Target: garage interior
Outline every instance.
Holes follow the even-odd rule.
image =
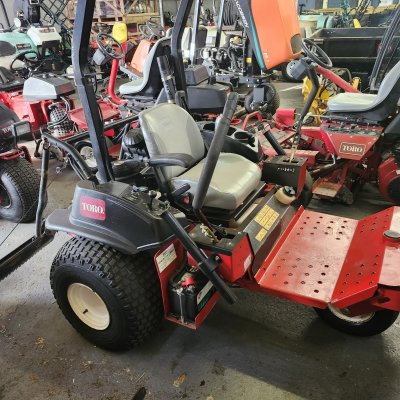
[[[132,349],[112,351],[104,349],[83,337],[64,317],[54,296],[49,280],[50,268],[61,247],[78,235],[60,229],[49,244],[26,260],[0,282],[0,399],[87,399],[116,400],[183,399],[223,400],[228,399],[397,399],[399,390],[400,356],[398,345],[400,334],[399,319],[384,333],[366,337],[353,336],[332,328],[319,317],[308,303],[263,293],[226,280],[237,299],[232,306],[221,298],[198,329],[186,329],[183,317],[176,323],[163,319],[150,337]],[[378,99],[384,85],[372,87],[371,79],[377,61],[382,61],[375,78],[382,81],[399,60],[392,56],[388,63],[384,53],[379,59],[385,36],[393,26],[392,47],[400,41],[396,25],[399,8],[396,1],[290,0],[290,5],[296,8],[299,35],[323,48],[333,64],[332,70],[358,92]],[[288,63],[307,58],[304,53],[264,71],[259,65],[253,48],[252,68],[244,74],[245,54],[239,73],[219,65],[215,59],[221,53],[214,53],[214,62],[207,63],[205,52],[193,48],[196,38],[191,37],[184,58],[186,68],[198,56],[213,73],[234,76],[220,110],[190,111],[190,98],[187,108],[197,121],[213,122],[217,116],[224,113],[223,105],[231,92],[239,93],[234,115],[240,128],[246,115],[259,112],[261,124],[279,123],[279,109],[296,110],[297,121],[312,90],[311,76],[286,76],[299,68]],[[141,29],[151,17],[164,31],[159,37],[150,32],[152,46],[166,34],[168,21],[177,24],[181,4],[174,0],[120,2],[116,0],[97,0],[89,44],[94,46],[92,60],[101,45],[93,45],[99,32],[114,36],[113,25],[127,23],[127,42],[133,43],[129,56],[133,57],[140,42],[148,39]],[[307,212],[358,221],[389,209],[400,202],[396,190],[391,202],[377,178],[365,178],[351,194],[329,198],[317,190],[313,182],[314,193],[304,206]],[[43,221],[60,209],[71,209],[76,185],[82,180],[68,163],[66,153],[55,146],[50,151]],[[89,79],[79,87],[78,64],[62,65],[63,72],[37,69],[26,68],[26,58],[19,67],[30,72],[22,78],[27,91],[27,80],[44,73],[46,83],[54,74],[74,85],[75,93],[67,94],[76,108],[83,106],[88,124],[70,137],[87,132],[85,144],[92,142],[93,150],[85,161],[95,173],[101,170],[102,163],[93,140],[98,116],[92,110],[92,127],[86,105],[91,102],[81,96]],[[107,124],[129,117],[137,111],[137,104],[128,96],[124,99],[135,106],[127,112],[124,101],[117,104],[115,100],[123,98],[124,86],[136,81],[123,68],[113,77],[112,66],[118,65],[114,58],[94,67],[99,80],[95,89],[102,95],[93,100],[116,105],[119,115],[102,124],[102,131],[107,131]],[[86,0],[42,0],[40,27],[54,26],[59,33],[61,25],[44,10],[56,13],[57,20],[75,35],[80,23],[76,11]],[[38,234],[35,222],[8,221],[0,218],[0,263],[22,243]],[[318,98],[304,117],[303,129],[331,123],[329,101],[347,91],[334,84],[327,84],[324,76],[319,82]],[[239,77],[261,75],[279,96],[279,106],[272,109],[267,97],[261,102],[255,102],[256,88],[250,110],[246,108],[245,99],[252,90],[252,84],[239,84]],[[188,26],[201,16],[201,25],[217,26],[219,1],[195,1],[188,16]],[[24,146],[32,157],[31,164],[38,173],[43,169],[44,149],[27,134],[18,138],[17,146]],[[360,115],[371,111],[357,111],[357,125],[351,120],[352,130],[386,131],[398,114],[397,110],[383,121],[365,122]],[[400,256],[400,218],[394,208],[389,240],[390,256],[394,264]],[[240,13],[236,7],[234,28],[230,27],[228,41],[234,47],[240,25],[247,44],[248,32],[240,22]],[[388,250],[374,242],[364,242],[353,257],[361,260],[371,247],[381,256]],[[373,149],[380,149],[383,162],[397,155],[381,150],[384,132]],[[5,11],[10,22],[15,18],[15,4],[5,1]],[[289,142],[281,142],[289,158],[295,139],[295,125]],[[122,151],[107,152],[104,139],[105,158],[115,163]],[[119,57],[118,46],[110,46],[108,37],[104,36],[105,49]],[[258,115],[250,121],[247,133],[257,134]],[[180,80],[175,61],[170,61],[170,67],[175,70],[176,87]],[[320,263],[324,265],[331,256],[330,252],[319,255]],[[141,124],[133,126],[137,133],[144,126],[145,118],[139,117]],[[338,122],[339,129],[348,123],[341,113]],[[146,103],[140,112],[161,106]],[[272,191],[289,185],[272,182]],[[334,163],[340,163],[346,156],[332,156]],[[219,84],[220,80],[207,78],[207,84]],[[234,6],[235,1],[226,1],[225,10]],[[307,259],[308,246],[298,257]],[[0,21],[4,27],[8,20],[2,14]],[[308,173],[318,168],[307,163]],[[162,199],[162,194],[155,190],[155,200]],[[264,10],[268,15],[268,5],[258,2]],[[293,187],[290,196],[300,196]],[[42,129],[37,129],[34,137],[39,138]],[[221,59],[230,64],[232,57],[226,57]],[[0,156],[0,171],[5,160]],[[394,268],[391,276],[400,276]],[[332,159],[325,157],[324,166]],[[109,88],[115,78],[115,88]],[[177,154],[183,151],[177,144]],[[364,158],[360,165],[368,165]],[[357,45],[350,49],[349,42]]]

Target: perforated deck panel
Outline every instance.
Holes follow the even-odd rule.
[[[316,213],[309,211],[304,211],[300,218],[287,237],[283,245],[271,260],[267,259],[263,265],[264,273],[258,282],[262,287],[269,290],[275,294],[313,306],[325,306],[330,300],[338,278],[345,256],[350,244],[357,221]]]
[[[366,218],[359,222],[355,231],[354,238],[351,244],[351,251],[347,254],[331,300],[333,304],[338,307],[344,307],[352,303],[372,297],[377,288],[383,264],[385,266],[384,271],[388,268],[388,262],[384,263],[386,248],[387,246],[392,247],[391,243],[384,237],[384,232],[390,229],[394,208],[392,208]],[[399,251],[398,246],[394,245],[398,253]],[[397,285],[392,280],[391,285]]]
[[[315,307],[325,307],[329,301],[339,307],[343,307],[371,297],[377,288],[382,269],[382,276],[393,274],[393,266],[390,261],[394,259],[393,254],[400,251],[400,242],[392,243],[384,237],[384,232],[390,229],[400,229],[400,216],[397,208],[393,208],[359,221],[307,211],[304,211],[292,229],[285,234],[285,238],[272,251],[257,274],[256,279],[262,288],[269,293]],[[393,214],[397,215],[397,222],[392,222]]]

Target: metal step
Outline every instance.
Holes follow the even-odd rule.
[[[400,241],[394,242],[384,236],[389,229],[400,231],[400,210],[397,206],[359,221],[310,211],[299,211],[298,220],[281,238],[264,262],[256,277],[258,283],[265,292],[310,306],[324,308],[329,302],[341,307],[370,298],[376,290],[383,277],[394,286],[400,286],[400,274],[398,269],[394,273],[395,265],[400,259]]]

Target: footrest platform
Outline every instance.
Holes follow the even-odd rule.
[[[310,211],[300,210],[296,216],[297,221],[287,229],[270,253],[256,275],[256,279],[262,290],[276,296],[287,298],[306,305],[323,308],[330,302],[340,308],[365,300],[373,296],[379,285],[400,286],[400,241],[386,236],[388,231],[400,231],[400,207],[393,207],[359,221]]]

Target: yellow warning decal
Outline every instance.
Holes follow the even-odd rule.
[[[252,62],[252,58],[251,57],[247,57],[246,59],[246,63],[249,64],[253,63]]]
[[[256,216],[253,220],[258,223],[262,228],[258,233],[255,238],[259,241],[263,240],[263,239],[279,217],[279,213],[272,209],[269,205],[265,205]]]
[[[266,229],[262,228],[258,233],[255,238],[256,238],[257,241],[262,241],[263,237],[264,238],[268,231]]]

